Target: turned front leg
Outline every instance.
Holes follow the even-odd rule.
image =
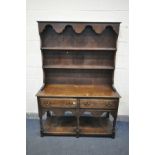
[[[51,113],[49,112],[51,111],[47,111],[47,117],[52,117]]]
[[[43,125],[42,112],[41,111],[43,110],[40,110],[39,114],[40,126],[40,136],[43,137]]]
[[[109,112],[106,113],[106,118],[109,118]]]
[[[117,117],[117,111],[115,111],[111,113],[112,115],[114,120],[113,121],[112,136],[112,138],[115,138],[115,129]]]

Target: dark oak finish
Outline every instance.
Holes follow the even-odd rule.
[[[56,135],[71,136],[75,135],[76,137],[83,136],[106,136],[115,137],[115,128],[120,95],[113,86],[114,80],[115,58],[117,49],[117,40],[119,32],[119,22],[111,23],[113,22],[60,22],[38,21],[41,44],[41,47],[43,75],[43,80],[44,84],[37,94],[39,115],[40,119],[40,132],[41,136],[52,136]]]
[[[101,108],[106,109],[115,109],[117,108],[118,100],[116,99],[80,99],[80,108],[86,108],[99,109],[103,109]]]
[[[45,108],[76,108],[77,103],[76,99],[69,99],[61,98],[63,99],[55,98],[40,98],[41,104],[42,107]]]
[[[59,51],[43,50],[43,68],[51,68],[55,69],[56,68],[63,69],[67,68],[65,69],[114,69],[114,61],[115,52],[113,51],[107,51],[101,52],[103,51],[69,51]]]

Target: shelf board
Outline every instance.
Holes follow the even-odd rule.
[[[64,84],[46,84],[37,94],[37,96],[42,97],[103,97],[114,98],[118,98],[120,97],[116,90],[112,90],[114,89],[110,86],[108,85],[84,85]]]
[[[44,132],[48,134],[53,134],[57,135],[66,134],[73,134],[77,133],[75,131],[77,123],[77,118],[74,116],[52,116],[52,117],[47,119],[46,121],[45,119],[44,128]]]
[[[84,48],[80,47],[41,47],[41,50],[81,50],[82,51],[87,50],[91,51],[90,50],[94,51],[92,50],[96,51],[94,50],[105,51],[116,51],[117,49],[116,48],[106,47],[100,47],[102,48],[98,47],[94,48],[95,47],[91,48],[89,48],[85,47],[87,48],[83,47]]]
[[[80,123],[79,127],[80,129],[80,133],[83,135],[104,135],[102,134],[106,135],[104,134],[108,135],[112,134],[112,120],[111,122],[109,118],[95,117],[81,116],[80,119]]]
[[[46,68],[49,69],[47,68],[51,69],[49,68],[54,69],[114,69],[114,67],[112,66],[103,66],[95,65],[97,66],[93,65],[44,65],[43,68]]]
[[[77,120],[76,116],[53,116],[45,120],[44,127],[44,132],[45,134],[58,135],[65,135],[63,134],[70,135],[75,135],[76,133],[77,124]],[[80,121],[79,119],[80,125],[79,123],[80,134],[83,135],[108,135],[112,134],[112,122],[109,118],[93,117],[84,116],[80,116]]]

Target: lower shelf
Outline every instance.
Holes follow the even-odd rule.
[[[81,116],[79,120],[79,135],[90,136],[108,136],[112,135],[112,122],[109,118],[95,117]],[[43,135],[75,135],[78,133],[76,132],[77,126],[77,118],[74,116],[61,116],[59,117],[53,116],[44,121],[43,126],[44,130]]]
[[[109,118],[95,117],[80,117],[80,134],[85,135],[108,135],[112,134],[112,123]]]
[[[74,116],[59,116],[61,117],[51,116],[53,117],[49,118],[45,121],[43,127],[44,125],[44,133],[50,134],[53,135],[63,135],[65,134],[70,135],[74,135],[76,134],[75,130],[77,125],[77,118]]]

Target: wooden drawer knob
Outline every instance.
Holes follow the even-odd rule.
[[[91,104],[89,102],[85,102],[85,103],[83,104],[87,106]]]
[[[49,105],[49,101],[47,101],[43,103],[46,105]]]

